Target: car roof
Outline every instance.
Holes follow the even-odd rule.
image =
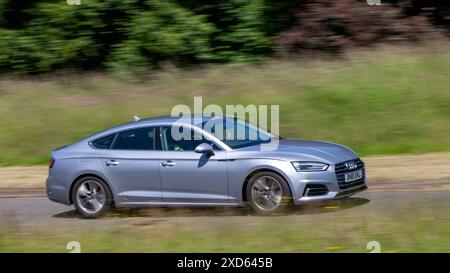
[[[187,119],[184,121],[188,121],[189,119],[199,121],[202,123],[207,121],[213,118],[219,118],[222,116],[208,116],[191,114],[191,115],[184,116],[180,117],[170,116],[162,116],[150,118],[141,119],[137,121],[129,122],[132,123],[149,123],[149,124],[158,122],[167,122],[171,123],[173,122],[180,121],[183,119]]]
[[[94,134],[84,139],[90,141],[97,138],[100,138],[109,134],[122,130],[130,129],[138,127],[148,126],[167,123],[178,123],[190,125],[198,125],[208,121],[212,119],[221,118],[226,118],[230,116],[208,116],[193,114],[189,115],[183,115],[182,117],[166,116],[162,116],[150,118],[140,119],[133,121],[117,125],[101,131]]]
[[[202,123],[206,122],[214,118],[225,118],[225,116],[212,116],[194,115],[190,114],[192,115],[178,116],[179,117],[171,116],[162,116],[150,118],[140,119],[136,121],[133,121],[113,127],[113,128],[125,126],[128,127],[135,127],[131,125],[150,125],[162,123],[176,123],[174,122],[185,124],[193,124],[198,125]]]

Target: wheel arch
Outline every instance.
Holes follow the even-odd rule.
[[[83,178],[88,177],[94,177],[100,180],[106,184],[111,193],[113,198],[112,199],[114,203],[115,196],[114,198],[114,193],[111,187],[107,181],[102,177],[94,173],[85,173],[79,175],[74,179],[73,180],[70,186],[69,195],[69,200],[70,204],[73,204],[72,196],[72,192],[73,188],[77,181],[78,181]]]
[[[245,202],[247,201],[246,190],[249,180],[255,175],[262,172],[271,172],[276,174],[283,178],[286,182],[288,186],[291,195],[291,197],[293,193],[292,190],[290,183],[288,178],[287,180],[287,176],[278,170],[270,168],[265,167],[261,168],[254,170],[247,175],[244,181],[241,191],[242,200]]]

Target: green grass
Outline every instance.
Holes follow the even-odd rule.
[[[189,71],[171,69],[137,80],[121,75],[92,74],[88,75],[65,74],[38,78],[3,78],[0,83],[0,165],[40,164],[46,162],[53,148],[70,143],[115,124],[130,121],[133,115],[144,117],[170,114],[171,108],[177,104],[193,105],[193,96],[203,96],[204,105],[213,103],[223,106],[227,104],[280,104],[281,135],[286,137],[327,140],[347,145],[363,155],[436,152],[450,150],[450,54],[448,49],[401,48],[397,49],[379,49],[369,52],[356,52],[337,60],[317,60],[276,61],[251,65],[214,66]]]

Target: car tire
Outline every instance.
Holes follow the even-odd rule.
[[[76,209],[80,215],[84,218],[97,218],[105,214],[111,207],[113,203],[112,194],[109,188],[104,181],[96,177],[92,176],[88,176],[82,178],[77,181],[73,187],[71,195],[73,203]]]
[[[259,172],[252,176],[247,184],[246,193],[247,202],[251,210],[258,215],[275,215],[284,213],[292,206],[292,195],[289,186],[283,177],[273,172]]]

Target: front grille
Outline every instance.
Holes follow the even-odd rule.
[[[364,162],[358,158],[356,159],[347,161],[339,163],[335,165],[335,170],[336,176],[338,183],[340,189],[346,189],[362,185],[364,184],[365,173],[364,166]],[[345,178],[344,176],[346,172],[354,171],[362,169],[363,171],[363,177],[360,179],[350,182],[345,183]],[[351,170],[347,169],[346,164],[346,163],[350,162],[354,162],[357,164],[357,168]]]
[[[307,197],[316,196],[325,195],[328,193],[328,189],[325,185],[321,184],[307,184],[304,191],[304,196],[309,196]]]

